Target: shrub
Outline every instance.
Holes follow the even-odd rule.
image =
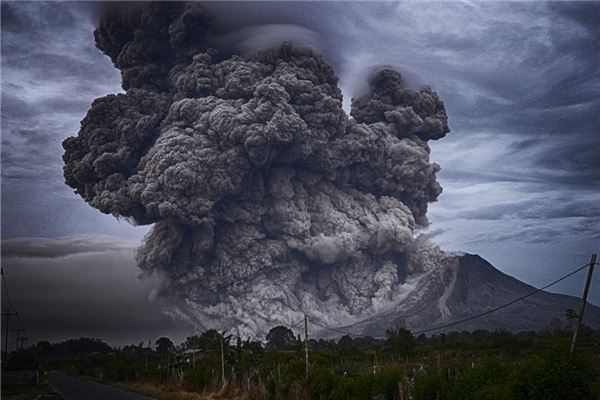
[[[448,395],[448,400],[481,400],[485,399],[492,400],[507,400],[510,392],[510,378],[508,368],[497,360],[489,360],[484,363],[465,370],[458,376],[451,386]]]
[[[414,379],[412,393],[414,400],[437,400],[445,398],[447,389],[446,386],[447,383],[445,377],[440,374],[439,371],[428,371],[417,375]]]
[[[583,400],[595,398],[594,393],[594,386],[598,379],[598,374],[590,360],[580,355],[569,355],[566,350],[552,352],[544,357],[534,357],[521,366],[516,374],[512,397],[516,400]]]

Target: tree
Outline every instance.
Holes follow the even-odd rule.
[[[173,343],[169,338],[165,337],[160,337],[160,338],[156,340],[155,345],[156,343],[156,349],[157,353],[162,354],[174,351],[175,347]]]
[[[562,322],[559,318],[555,317],[553,318],[552,318],[549,324],[549,329],[552,334],[557,335],[562,331]]]
[[[338,344],[339,347],[342,352],[347,352],[352,351],[356,348],[355,347],[352,337],[348,335],[344,335],[339,339]]]
[[[388,337],[386,343],[391,349],[394,353],[406,356],[412,353],[414,349],[415,345],[415,339],[410,330],[403,327],[398,327],[395,329],[390,329],[386,331]]]
[[[574,325],[574,323],[578,318],[578,314],[572,309],[567,309],[565,313],[565,316],[567,320],[567,324],[569,329],[572,329]]]
[[[271,349],[286,350],[292,349],[297,344],[296,339],[292,330],[284,326],[278,326],[271,329],[267,335],[267,343],[266,347]]]
[[[38,356],[42,357],[46,357],[50,352],[52,348],[51,344],[47,341],[39,341],[36,345],[36,351]]]

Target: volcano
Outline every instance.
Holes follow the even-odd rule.
[[[505,330],[513,332],[528,331],[540,331],[549,329],[551,322],[557,318],[566,325],[565,313],[567,309],[579,310],[582,299],[572,296],[541,291],[496,312],[452,326],[429,331],[432,328],[453,323],[493,309],[535,291],[536,288],[500,271],[479,255],[465,254],[457,257],[458,262],[442,268],[435,268],[421,275],[406,281],[403,286],[406,291],[401,302],[389,309],[354,324],[337,328],[339,333],[323,330],[319,334],[328,337],[340,336],[345,332],[376,337],[386,336],[386,330],[401,325],[416,333],[427,330],[429,335],[452,331],[470,331],[478,329],[493,330]],[[587,303],[583,324],[593,328],[600,328],[600,307]]]

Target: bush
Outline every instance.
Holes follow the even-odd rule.
[[[121,359],[117,359],[109,362],[105,365],[104,372],[104,377],[107,381],[116,382],[124,382],[136,380],[136,376],[134,367]],[[81,373],[85,373],[88,371],[81,371]]]
[[[214,377],[215,371],[219,371],[219,378],[220,376],[220,367],[212,360],[203,360],[203,362],[197,363],[195,367],[186,371],[184,375],[184,382],[187,388],[192,390],[201,391],[208,387],[212,382]]]
[[[484,363],[465,370],[458,376],[451,386],[448,395],[448,400],[480,400],[484,399],[491,400],[506,400],[510,398],[510,378],[508,368],[497,360],[489,360]]]
[[[421,373],[415,377],[412,392],[414,400],[438,400],[446,397],[447,387],[446,377],[441,375],[438,371],[430,371]]]
[[[338,377],[332,372],[328,368],[319,366],[314,368],[311,372],[311,375],[309,389],[311,398],[316,399],[327,399],[331,398],[331,394]]]
[[[593,366],[590,360],[578,355],[569,355],[566,350],[552,352],[544,357],[534,357],[521,366],[516,374],[512,397],[517,400],[584,400],[596,398],[594,386],[597,384],[599,373]]]

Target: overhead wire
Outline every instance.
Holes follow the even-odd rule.
[[[587,263],[579,267],[544,286],[534,290],[526,294],[501,305],[485,311],[459,320],[429,328],[413,332],[414,335],[431,332],[437,330],[443,329],[474,320],[501,310],[538,293],[560,282],[585,269],[591,267],[592,263]],[[338,328],[331,327],[317,321],[310,320],[311,322],[323,328],[335,332],[351,336],[380,338],[386,338],[383,336],[376,336],[354,333]]]
[[[582,266],[581,266],[565,275],[542,287],[532,291],[511,301],[478,314],[459,320],[427,329],[414,332],[415,336],[416,335],[446,328],[467,322],[493,313],[503,309],[534,295],[562,281],[586,268],[590,267],[592,263],[588,263]]]
[[[9,294],[6,282],[6,278],[3,267],[1,271],[2,278],[3,292],[4,292],[8,303],[9,309],[12,309],[13,307]]]

